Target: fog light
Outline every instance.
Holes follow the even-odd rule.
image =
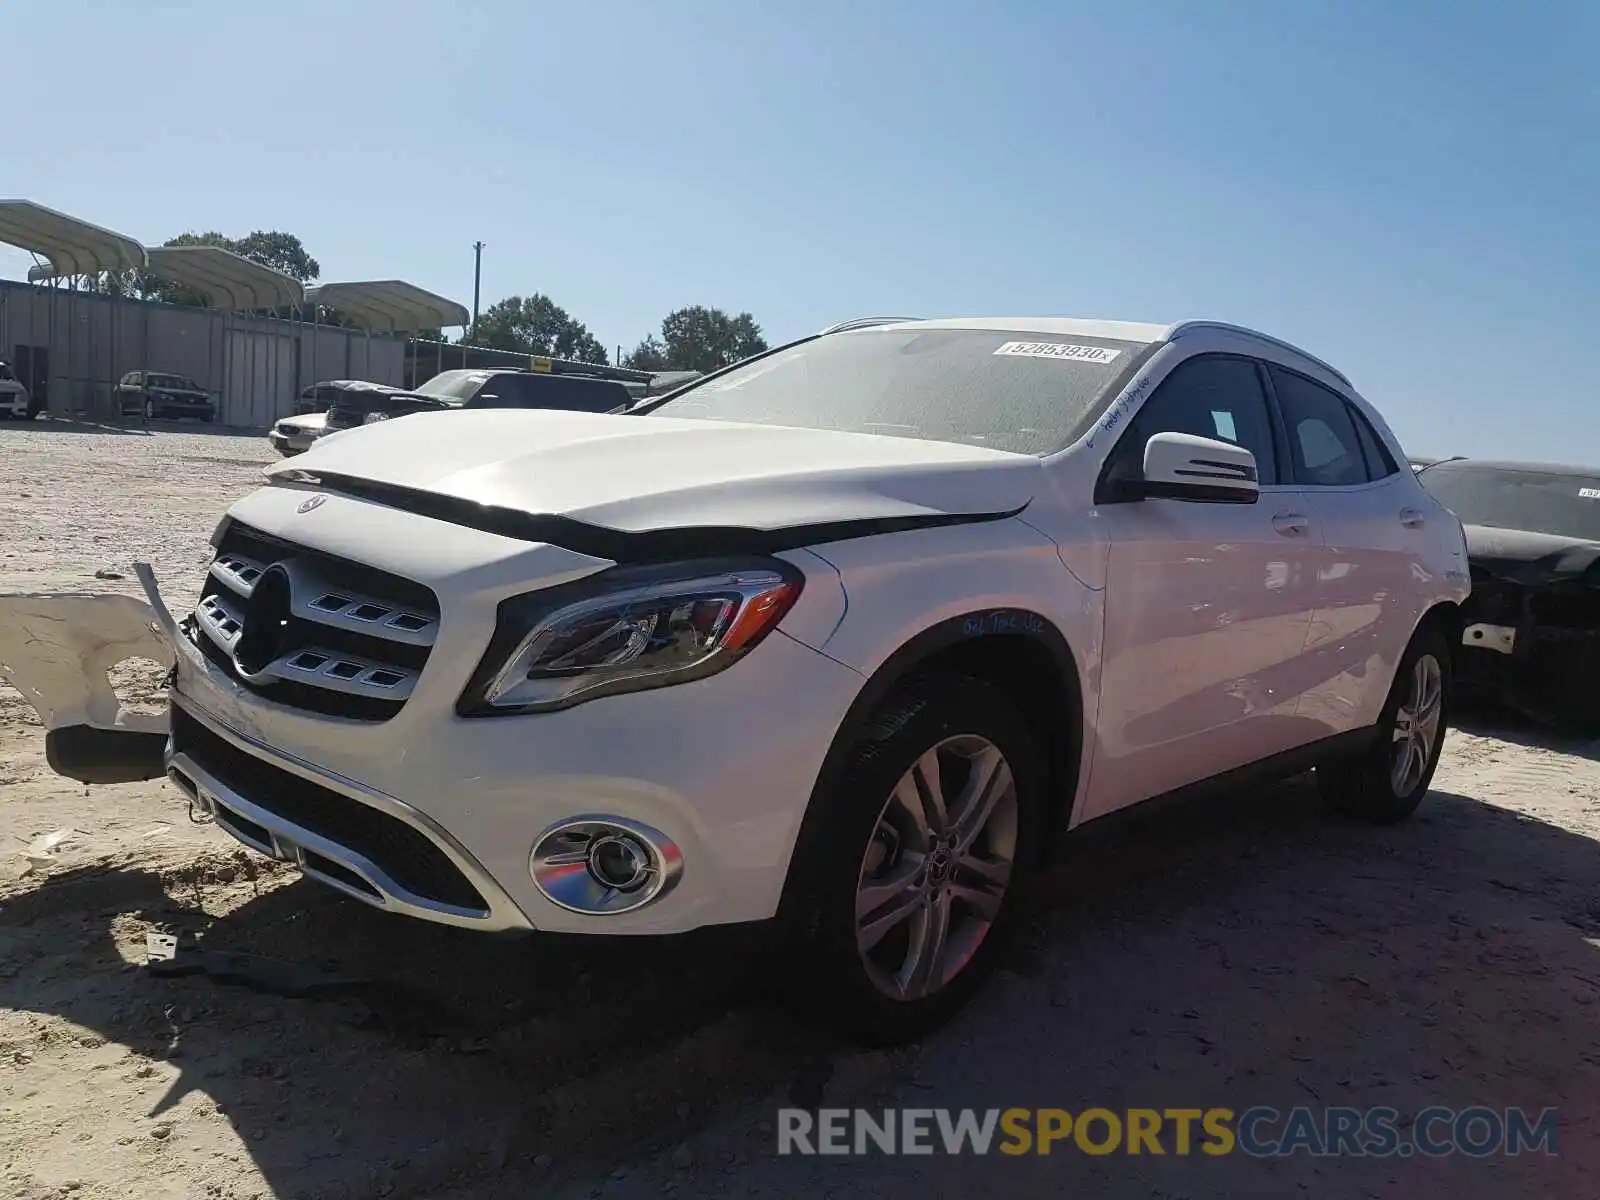
[[[674,887],[683,869],[680,849],[658,830],[624,818],[601,816],[579,816],[561,822],[539,835],[530,858],[530,873],[541,894],[559,907],[578,913],[608,915],[631,911],[659,899]]]

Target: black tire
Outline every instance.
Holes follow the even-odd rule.
[[[1319,766],[1316,773],[1320,793],[1330,807],[1345,815],[1377,824],[1392,824],[1412,815],[1429,789],[1436,769],[1451,716],[1453,695],[1449,644],[1440,629],[1430,622],[1417,630],[1398,667],[1389,694],[1377,724],[1377,737],[1372,746],[1358,755]],[[1400,772],[1397,764],[1402,730],[1401,707],[1414,704],[1419,665],[1430,659],[1438,671],[1438,710],[1431,742],[1418,755],[1422,761],[1421,773]]]
[[[142,411],[143,420],[147,422],[154,418],[156,412],[153,401],[147,397],[143,402]]]
[[[855,740],[831,789],[815,796],[802,830],[785,905],[785,998],[803,1014],[858,1042],[891,1046],[916,1040],[950,1019],[971,999],[994,968],[1016,917],[1018,898],[1041,843],[1048,779],[1047,763],[1026,721],[1003,692],[966,676],[921,676],[900,686],[859,730],[842,734]],[[997,800],[966,858],[949,845],[918,855],[911,830],[873,875],[866,874],[892,828],[890,796],[924,754],[942,746],[940,775],[954,811],[960,804],[964,751],[984,756],[996,749],[1010,769],[1015,794]],[[902,931],[908,947],[935,912],[946,912],[954,973],[914,998],[897,998],[884,991],[890,970],[867,960],[875,955],[893,962]],[[893,884],[899,898],[920,890],[927,906],[867,952],[858,947],[858,889],[901,870],[920,873],[909,885]],[[1011,872],[1003,885],[987,884],[966,865],[978,859],[1001,865],[1009,851]],[[962,898],[983,891],[993,916],[983,933],[984,913]],[[915,985],[909,947],[902,967]],[[940,952],[922,961],[941,961]]]

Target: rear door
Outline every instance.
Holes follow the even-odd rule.
[[[1360,728],[1377,721],[1399,659],[1421,615],[1417,572],[1427,572],[1429,515],[1412,471],[1393,457],[1357,405],[1334,389],[1293,370],[1274,364],[1268,371],[1287,438],[1293,477],[1321,534],[1318,552],[1319,602],[1311,626],[1306,655],[1314,680],[1302,699],[1298,715],[1318,724],[1324,736]]]
[[[1206,354],[1183,361],[1161,381],[1111,453],[1113,471],[1122,456],[1141,456],[1151,434],[1177,431],[1235,442],[1255,454],[1262,491],[1256,504],[1228,504],[1149,499],[1097,507],[1109,543],[1097,750],[1092,769],[1090,816],[1184,786],[1314,740],[1294,716],[1307,681],[1302,656],[1316,600],[1315,558],[1321,540],[1281,457],[1260,363],[1238,355]]]

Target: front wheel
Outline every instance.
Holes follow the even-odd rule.
[[[1434,625],[1419,629],[1403,656],[1377,726],[1377,738],[1371,746],[1356,757],[1317,767],[1318,788],[1331,808],[1350,816],[1378,823],[1395,823],[1413,814],[1428,790],[1440,757],[1452,699],[1451,663],[1447,641]]]
[[[1027,723],[1006,695],[976,679],[944,676],[919,679],[896,692],[864,727],[831,794],[818,797],[797,855],[793,960],[796,966],[790,998],[840,1032],[869,1044],[888,1045],[915,1040],[948,1020],[972,997],[993,969],[1016,910],[1019,883],[1039,844],[1047,782],[1046,763]]]

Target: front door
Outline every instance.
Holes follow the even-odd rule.
[[[1249,358],[1208,354],[1184,360],[1158,385],[1111,454],[1141,457],[1148,437],[1159,432],[1180,432],[1232,441],[1253,451],[1262,491],[1256,504],[1200,503],[1158,498],[1103,505],[1097,511],[1109,542],[1098,734],[1085,816],[1094,816],[1304,744],[1315,737],[1295,715],[1305,686],[1303,654],[1318,593],[1315,568],[1321,534],[1283,464],[1259,364]]]

